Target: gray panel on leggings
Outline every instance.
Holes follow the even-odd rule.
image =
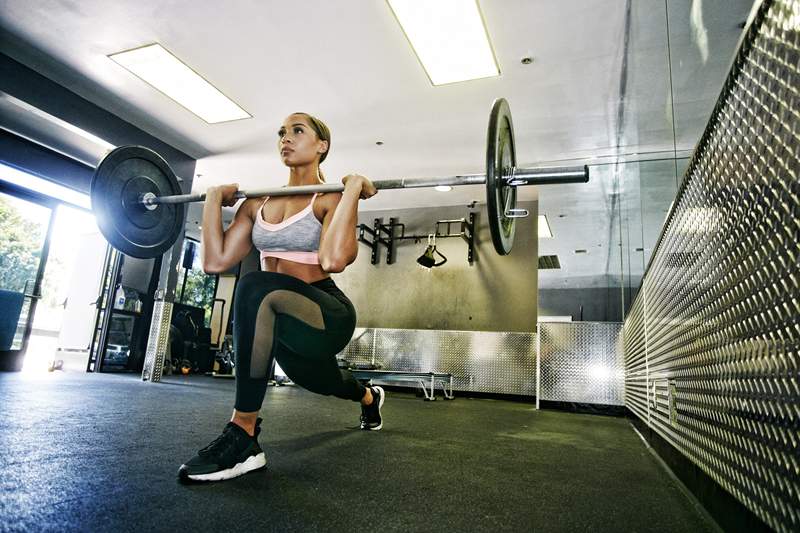
[[[266,377],[271,353],[273,346],[275,320],[276,314],[285,314],[297,319],[316,329],[324,330],[325,326],[322,312],[319,304],[307,297],[289,290],[277,290],[269,292],[262,300],[257,312],[250,364],[250,378],[257,378]]]

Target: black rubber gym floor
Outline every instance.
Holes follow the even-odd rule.
[[[217,484],[183,486],[176,481],[178,466],[220,433],[231,412],[234,382],[195,376],[166,376],[161,384],[141,382],[137,376],[58,372],[40,376],[0,372],[0,530],[7,531],[407,531],[702,531],[715,529],[645,447],[627,419],[534,409],[532,404],[499,400],[458,398],[454,401],[425,402],[411,393],[389,391],[384,409],[384,430],[375,433],[358,431],[359,405],[313,394],[292,386],[269,388],[264,405],[261,444],[267,454],[267,469]]]

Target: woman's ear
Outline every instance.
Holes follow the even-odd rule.
[[[323,154],[327,152],[328,150],[329,145],[328,141],[323,140],[321,141],[320,141],[322,145],[320,149],[318,152],[319,154]]]

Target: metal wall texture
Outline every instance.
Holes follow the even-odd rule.
[[[359,328],[355,331],[353,339],[339,356],[353,363],[379,363],[383,369],[418,372],[441,372],[453,374],[453,390],[536,396],[536,370],[535,333],[521,333],[403,329]]]
[[[800,0],[762,1],[747,31],[711,119],[695,151],[646,272],[640,292],[625,322],[623,344],[626,369],[626,406],[773,529],[780,531],[800,531]]]
[[[624,378],[625,368],[622,353],[618,346],[622,329],[622,323],[581,322],[567,323],[544,323],[539,323],[540,384],[540,399],[545,400],[608,405],[624,405]]]
[[[161,381],[163,371],[163,367],[169,338],[169,330],[173,308],[173,303],[162,300],[158,300],[154,304],[151,323],[148,337],[148,341],[142,375],[142,379],[146,381],[157,382]]]
[[[624,405],[624,362],[618,345],[622,323],[577,322],[573,323],[542,323],[538,324],[541,337],[537,343],[536,334],[499,332],[358,328],[351,341],[339,356],[353,363],[377,363],[384,369],[418,372],[443,372],[453,374],[453,390],[536,396],[537,384],[537,352],[540,356],[540,399],[609,405]]]

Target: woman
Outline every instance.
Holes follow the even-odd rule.
[[[382,428],[381,409],[385,394],[381,387],[366,388],[348,372],[339,369],[335,357],[350,340],[356,323],[355,311],[350,301],[336,286],[328,274],[342,272],[357,256],[356,228],[358,201],[378,193],[371,182],[363,176],[349,175],[342,179],[346,189],[341,193],[247,199],[243,202],[227,231],[222,230],[221,207],[234,205],[237,185],[212,186],[207,192],[202,219],[202,260],[206,273],[220,273],[239,263],[255,245],[261,252],[262,271],[249,273],[239,280],[234,301],[234,349],[236,357],[236,394],[233,415],[221,435],[180,468],[179,476],[182,481],[211,481],[229,479],[265,466],[265,455],[257,441],[261,420],[258,415],[266,390],[268,372],[274,359],[294,382],[313,392],[361,402],[361,429],[378,430]],[[278,133],[280,157],[289,170],[289,186],[315,185],[324,181],[319,167],[330,149],[330,132],[323,122],[305,113],[295,113],[286,118]]]

